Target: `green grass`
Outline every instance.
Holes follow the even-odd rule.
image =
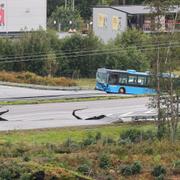
[[[81,79],[75,80],[75,82],[77,85],[78,86],[84,89],[94,89],[95,88],[96,80],[97,79],[93,79],[83,78]]]
[[[91,134],[95,134],[99,132],[104,136],[111,137],[114,139],[118,139],[121,132],[130,128],[131,127],[135,127],[140,128],[144,130],[152,129],[156,128],[151,124],[143,125],[124,124],[122,125],[117,125],[93,127],[87,128],[83,127],[75,128],[66,128],[54,129],[40,130],[20,131],[12,131],[8,133],[5,133],[1,132],[0,135],[0,142],[4,142],[17,143],[24,142],[32,144],[36,144],[57,143],[61,143],[68,139],[69,138],[76,141],[80,141],[84,138],[90,133]]]
[[[180,75],[180,70],[176,70],[178,71],[175,71],[175,74]]]
[[[56,99],[42,99],[28,100],[24,100],[8,101],[0,101],[0,105],[17,105],[34,104],[39,104],[52,103],[56,103],[73,102],[79,102],[90,101],[105,100],[122,99],[132,98],[141,97],[148,97],[145,95],[141,95],[125,96],[119,96],[114,95],[110,96],[102,96],[82,98],[72,98]]]
[[[154,123],[133,123],[126,123],[113,125],[85,127],[67,128],[51,129],[24,131],[2,132],[0,134],[0,180],[6,174],[7,177],[18,175],[29,174],[33,175],[36,172],[45,172],[47,180],[53,177],[59,177],[55,179],[64,179],[71,180],[80,179],[84,180],[89,179],[100,179],[104,180],[111,179],[127,179],[131,180],[138,179],[155,179],[152,175],[152,171],[155,166],[160,165],[166,168],[167,173],[165,178],[168,179],[178,178],[179,176],[174,173],[174,162],[179,161],[180,143],[179,138],[174,144],[169,141],[167,137],[160,140],[157,139],[156,132],[156,127]],[[138,161],[142,168],[138,175],[124,176],[121,172],[121,168],[133,164]],[[83,175],[83,171],[79,171],[79,166],[84,167],[85,164],[89,168],[88,173]],[[126,130],[126,139],[120,139],[120,135]],[[108,168],[103,168],[106,166],[99,166],[101,161],[101,165],[108,162]],[[98,140],[95,136],[99,131],[101,135]],[[134,141],[129,141],[130,137],[135,137]],[[133,128],[133,131],[128,131],[132,133],[127,133],[127,130]],[[138,128],[142,134],[136,133]],[[90,144],[85,144],[85,142],[90,142]],[[8,178],[11,179],[19,179],[17,178]],[[146,132],[146,136],[142,135]],[[102,159],[103,156],[107,158]]]

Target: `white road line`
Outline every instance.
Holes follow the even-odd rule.
[[[125,117],[130,115],[134,113],[132,112],[127,112],[129,113],[122,114],[118,117]]]
[[[143,113],[148,114],[152,114],[150,113],[154,112],[154,110],[150,110]]]

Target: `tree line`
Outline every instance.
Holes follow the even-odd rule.
[[[103,67],[117,69],[135,69],[141,71],[149,70],[151,65],[151,52],[148,47],[149,46],[154,47],[152,43],[152,37],[134,29],[133,30],[129,30],[121,35],[118,35],[116,39],[109,42],[110,43],[105,44],[95,36],[91,34],[84,36],[78,33],[60,40],[54,31],[40,31],[24,34],[20,37],[16,39],[12,39],[0,38],[0,70],[13,71],[19,72],[24,71],[28,71],[33,72],[39,75],[45,76],[49,75],[53,76],[82,77],[95,77],[97,68]]]

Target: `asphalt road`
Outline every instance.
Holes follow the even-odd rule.
[[[98,101],[80,102],[58,103],[48,104],[26,105],[11,106],[7,106],[0,109],[1,110],[5,109],[9,109],[8,113],[1,116],[9,121],[0,121],[0,131],[14,130],[23,129],[34,129],[45,128],[64,127],[75,126],[92,125],[109,124],[125,117],[126,121],[130,120],[127,117],[135,115],[144,115],[155,114],[152,110],[148,109],[149,98],[145,97],[141,98],[134,98],[111,100],[104,100]],[[87,108],[76,113],[78,114],[83,120],[79,120],[72,116],[73,110],[78,109]],[[84,120],[85,119],[94,116],[98,116],[100,115],[104,115],[108,116],[100,120]]]
[[[60,90],[44,90],[40,89],[24,88],[20,87],[6,86],[0,85],[0,101],[11,101],[19,99],[35,99],[56,98],[69,98],[86,97],[99,96],[104,95],[108,95],[104,92],[92,90],[68,90],[64,91]]]

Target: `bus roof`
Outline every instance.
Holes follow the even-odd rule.
[[[135,70],[130,69],[125,71],[126,70],[115,70],[103,68],[99,68],[98,71],[99,72],[105,73],[110,72],[114,73],[112,72],[117,73],[115,72],[120,73],[125,73],[138,75],[142,75],[147,76],[151,74],[147,71],[148,72],[138,72]]]

